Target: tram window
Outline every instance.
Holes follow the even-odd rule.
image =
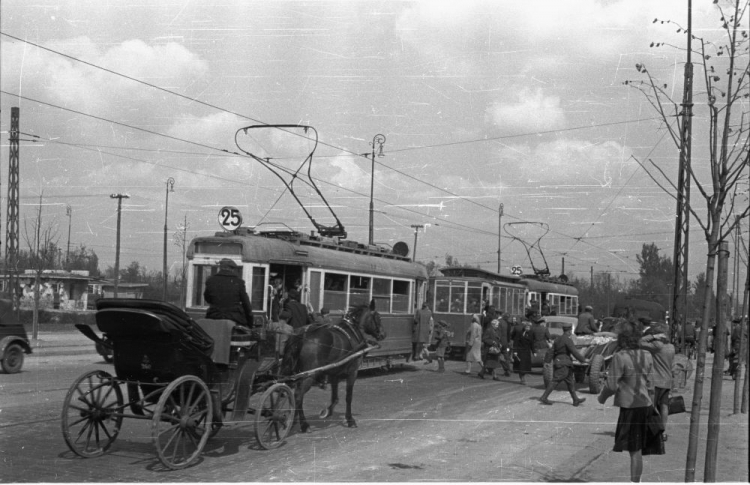
[[[351,275],[349,282],[349,305],[352,307],[369,304],[370,300],[370,288],[371,278],[369,277]]]
[[[397,280],[393,279],[393,306],[392,313],[409,313],[410,291],[410,281]]]
[[[320,303],[320,299],[321,273],[318,271],[310,271],[309,276],[309,299],[308,301],[312,307],[314,312],[319,312],[321,307]]]
[[[377,311],[388,313],[390,312],[391,298],[391,279],[374,278],[373,283],[373,298],[375,302],[376,308]]]
[[[479,313],[481,310],[482,292],[482,288],[475,283],[469,283],[469,286],[467,294],[467,313]]]
[[[442,313],[448,313],[449,309],[450,293],[450,288],[447,286],[436,286],[435,293],[435,311]]]
[[[464,311],[466,300],[466,291],[463,282],[461,282],[461,286],[451,286],[450,305],[450,313],[464,313]]]
[[[323,306],[328,308],[331,311],[347,311],[347,290],[346,292],[348,278],[347,275],[327,272],[324,278],[324,289]]]
[[[508,303],[508,293],[509,289],[505,288],[499,288],[499,300],[497,308],[504,312],[508,312],[512,313],[512,308],[509,308]]]
[[[523,291],[516,289],[513,290],[514,302],[514,313],[519,314],[525,314],[525,296]]]
[[[253,309],[258,310],[264,309],[264,300],[266,268],[262,267],[256,266],[252,268],[251,285],[251,291],[250,298]]]
[[[500,293],[502,289],[500,287],[495,286],[493,289],[491,303],[495,308],[497,312],[503,311],[503,309],[500,304]]]
[[[204,295],[205,283],[207,279],[218,271],[218,266],[213,264],[208,264],[204,265],[193,265],[193,286],[192,305],[194,306],[203,307],[208,306],[204,299]]]

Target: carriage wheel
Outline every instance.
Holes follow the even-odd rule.
[[[255,414],[255,433],[258,444],[265,449],[277,448],[288,434],[293,424],[295,415],[294,394],[291,388],[285,384],[277,383],[265,391],[261,398],[259,406]]]
[[[63,437],[69,449],[79,456],[86,458],[95,457],[103,454],[115,440],[119,433],[123,418],[122,411],[124,402],[122,392],[118,384],[113,380],[111,375],[105,371],[97,370],[82,375],[74,382],[68,391],[64,401],[61,419]]]
[[[185,375],[171,382],[162,393],[156,407],[152,422],[152,436],[160,461],[167,467],[171,469],[180,469],[188,466],[196,460],[202,451],[209,437],[212,421],[213,404],[209,390],[205,383],[197,377],[190,375]]]

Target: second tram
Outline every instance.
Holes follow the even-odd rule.
[[[464,337],[469,328],[472,314],[482,314],[485,303],[493,306],[495,310],[522,319],[527,311],[532,309],[541,315],[550,315],[577,316],[579,312],[578,292],[575,287],[560,280],[554,280],[547,278],[504,275],[477,268],[461,267],[449,267],[440,269],[442,276],[435,276],[430,278],[426,301],[433,311],[434,321],[443,320],[449,324],[454,336],[451,341],[452,353],[461,352],[465,347]]]

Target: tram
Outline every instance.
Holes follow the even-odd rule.
[[[574,286],[567,283],[564,278],[551,278],[540,275],[528,276],[504,275],[478,268],[460,267],[447,267],[439,270],[442,275],[430,277],[427,295],[427,302],[433,310],[434,319],[447,321],[454,336],[450,346],[453,353],[462,351],[465,345],[463,339],[469,328],[472,314],[481,314],[484,302],[488,302],[498,311],[521,319],[530,308],[542,315],[578,316],[578,291]]]
[[[374,301],[387,334],[379,349],[369,351],[362,367],[389,367],[395,363],[404,362],[411,353],[411,332],[415,311],[424,301],[428,274],[425,266],[411,261],[401,250],[398,255],[388,248],[361,244],[344,239],[304,234],[290,230],[257,231],[251,228],[241,227],[233,231],[217,232],[213,236],[195,237],[188,248],[187,289],[186,307],[189,314],[204,316],[208,306],[203,296],[206,279],[217,272],[219,261],[224,258],[232,259],[239,267],[239,273],[246,283],[254,314],[254,326],[264,328],[270,317],[274,283],[280,282],[286,290],[294,288],[300,290],[301,301],[312,312],[319,313],[322,308],[328,309],[331,315],[343,315],[349,308]]]

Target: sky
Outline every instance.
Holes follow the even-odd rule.
[[[499,245],[501,273],[520,267],[526,274],[547,266],[552,274],[589,279],[591,272],[627,280],[637,277],[641,245],[653,243],[671,259],[676,200],[653,181],[641,165],[651,159],[666,176],[676,179],[679,152],[645,95],[624,81],[643,80],[635,64],[645,64],[675,101],[681,100],[686,40],[687,2],[668,0],[411,1],[93,1],[4,0],[0,6],[0,87],[0,157],[2,234],[6,229],[9,108],[20,107],[20,246],[25,249],[24,220],[35,218],[41,195],[43,224],[56,228],[59,247],[82,245],[97,252],[102,270],[115,261],[117,202],[111,194],[128,194],[122,202],[120,267],[136,261],[149,270],[162,270],[165,215],[168,228],[168,267],[175,273],[183,256],[173,237],[187,221],[187,239],[220,231],[219,210],[228,205],[240,210],[244,226],[271,229],[282,225],[307,234],[316,229],[282,181],[293,182],[294,193],[319,224],[336,223],[323,200],[304,179],[308,172],[352,240],[368,243],[370,191],[373,187],[374,243],[390,247],[403,240],[413,252],[416,226],[416,260],[444,264],[447,254],[464,264],[497,271]],[[693,0],[693,32],[707,39],[717,38],[721,15],[711,1]],[[695,222],[691,229],[689,278],[705,270],[706,242]],[[705,155],[702,100],[696,93],[693,160]],[[292,128],[241,128],[271,124],[308,125],[315,130]],[[386,140],[376,145],[373,177],[372,144],[378,134]],[[705,215],[705,203],[696,196],[697,210]],[[167,192],[169,178],[174,178],[174,192]],[[696,174],[708,180],[699,164]]]

